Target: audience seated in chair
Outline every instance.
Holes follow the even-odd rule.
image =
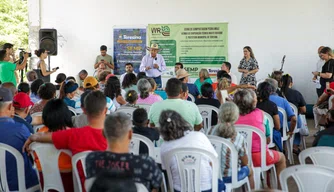
[[[203,68],[202,68],[199,73],[199,78],[195,80],[197,81],[194,82],[194,86],[195,84],[197,88],[200,93],[201,96],[201,88],[202,84],[206,82],[210,84],[212,84],[212,81],[209,75],[209,73],[207,69]]]
[[[30,113],[31,114],[37,113],[38,112],[42,112],[44,107],[49,100],[55,98],[56,92],[56,87],[51,83],[44,83],[39,87],[38,91],[38,95],[41,100],[40,100],[31,108]],[[34,82],[33,83],[34,85]]]
[[[129,145],[132,138],[132,123],[130,117],[126,114],[122,112],[118,112],[107,116],[104,123],[104,128],[103,132],[108,142],[108,147],[107,151],[92,152],[87,156],[86,161],[86,167],[87,179],[89,179],[96,176],[102,172],[107,170],[112,171],[120,171],[126,174],[132,175],[134,181],[144,184],[149,191],[157,191],[161,184],[162,180],[162,174],[160,170],[153,159],[147,155],[137,155],[129,154]]]
[[[37,131],[40,133],[48,133],[46,132],[52,133],[60,130],[64,130],[72,128],[73,126],[71,119],[71,113],[68,109],[67,105],[63,100],[57,99],[52,99],[46,104],[43,110],[42,117],[44,126]],[[66,192],[69,191],[69,192],[74,190],[73,187],[72,170],[71,157],[65,153],[61,153],[59,157],[59,163],[58,163],[64,188]],[[42,189],[43,189],[43,176],[41,166],[38,158],[36,154],[35,160],[36,166],[39,172]]]
[[[31,85],[33,81],[37,79],[37,73],[34,71],[29,71],[26,73],[27,81],[28,79],[28,84]]]
[[[188,100],[189,91],[187,86],[186,83],[182,83],[182,91],[181,96],[180,96],[182,100]]]
[[[74,108],[75,110],[77,105],[76,102],[75,98],[74,98],[77,92],[78,86],[79,88],[78,84],[72,81],[67,81],[63,83],[60,92],[59,99],[65,100],[64,101],[67,105],[68,106]]]
[[[107,74],[108,75],[112,73],[109,71],[105,71],[107,70],[103,71],[100,75],[98,81],[99,79],[99,87],[100,91],[104,92],[106,81]]]
[[[122,95],[123,95],[122,92],[120,83],[119,79],[115,76],[111,76],[107,81],[106,86],[104,92],[105,96],[110,98],[113,102],[114,106],[115,104],[116,109],[120,108],[122,104],[123,105],[127,103],[126,102]]]
[[[251,188],[254,189],[254,181],[252,168],[248,164],[248,159],[246,142],[244,138],[240,133],[235,131],[234,124],[239,118],[239,111],[238,106],[232,102],[227,102],[222,104],[219,110],[219,124],[215,128],[213,134],[214,135],[222,137],[228,140],[233,143],[238,153],[238,159],[239,157],[238,166],[238,180],[241,180],[248,176],[249,178]],[[224,147],[221,153],[222,153],[221,157],[222,157],[220,165],[221,167],[221,174],[225,183],[230,183],[232,174],[232,164],[228,148]]]
[[[168,96],[169,97],[165,100],[158,102],[154,103],[151,107],[149,113],[150,126],[153,127],[158,126],[160,115],[163,110],[169,109],[178,111],[185,120],[196,130],[199,130],[203,127],[202,122],[203,120],[198,108],[195,103],[193,103],[189,101],[182,100],[180,97],[182,92],[182,82],[176,78],[172,78],[167,81],[166,88],[166,92]]]
[[[151,85],[150,95],[151,94],[153,94],[158,96],[161,97],[161,96],[155,93],[156,89],[157,89],[157,85],[154,79],[152,78],[146,78],[149,82]],[[163,100],[162,97],[161,100]]]
[[[145,109],[141,108],[139,108],[134,111],[132,115],[133,119],[133,125],[134,125],[133,129],[133,133],[139,134],[144,136],[148,138],[153,142],[153,141],[157,141],[161,138],[159,136],[159,132],[156,128],[152,128],[148,127],[149,122],[148,117],[148,115]],[[141,143],[140,146],[139,153],[142,154],[148,154],[148,149],[145,145]]]
[[[30,97],[32,102],[36,104],[37,102],[41,100],[41,99],[38,94],[39,87],[43,84],[44,84],[44,81],[41,79],[38,79],[34,80],[31,84],[31,88],[30,86],[31,90]]]
[[[19,84],[17,88],[17,93],[18,93],[22,92],[27,94],[29,97],[30,93],[30,85],[28,83],[24,82],[23,82]]]
[[[137,80],[136,75],[132,73],[127,73],[129,74],[126,74],[122,83],[122,89],[126,92],[130,90],[136,90],[134,91],[138,92],[137,84]]]
[[[314,141],[313,142],[312,146],[325,146],[334,147],[334,141],[333,143],[334,135],[334,109],[332,109],[328,111],[327,116],[327,123],[326,128],[318,133]]]
[[[183,69],[178,69],[176,72],[176,78],[178,79],[187,85],[188,89],[190,94],[194,96],[195,98],[199,98],[200,96],[199,90],[198,90],[197,86],[193,84],[188,82],[189,81],[189,77],[190,75],[186,70],[182,68]],[[191,99],[189,98],[188,100],[190,101]]]
[[[137,106],[136,103],[137,105],[138,96],[137,92],[134,90],[130,90],[128,91],[127,91],[126,95],[126,99],[127,103],[124,105],[121,106],[124,107],[130,107],[139,108],[138,104]]]
[[[29,131],[29,132],[33,134],[34,132],[32,125],[30,124],[32,120],[32,119],[29,113],[30,111],[31,106],[33,106],[33,104],[29,96],[25,93],[21,92],[17,94],[16,94],[13,99],[13,105],[15,112],[14,118],[13,118],[15,122],[18,122],[24,124],[25,126]],[[29,120],[30,122],[27,121]]]
[[[172,110],[163,110],[159,120],[161,137],[162,136],[164,140],[161,146],[161,158],[165,159],[168,152],[174,149],[181,147],[190,147],[196,149],[202,149],[210,152],[218,158],[218,156],[216,152],[208,138],[202,132],[192,131],[193,126],[188,122],[178,113]],[[201,186],[201,191],[211,191],[211,175],[212,168],[208,159],[204,158],[201,161],[201,180],[200,178]],[[171,165],[171,174],[172,172],[174,191],[177,192],[181,192],[181,177],[178,171],[178,166],[175,158]],[[226,189],[223,181],[219,181],[219,191]],[[165,169],[164,163],[162,163],[162,168]]]
[[[234,96],[234,102],[239,108],[240,115],[238,121],[234,124],[239,125],[237,124],[249,125],[259,129],[264,132],[267,138],[267,145],[270,141],[270,128],[266,125],[265,125],[263,112],[259,109],[256,108],[257,102],[257,97],[254,91],[248,89],[238,90]],[[267,165],[275,164],[277,175],[278,179],[280,173],[286,166],[285,157],[283,153],[273,150],[267,148],[266,161]],[[258,135],[254,135],[252,139],[252,154],[253,166],[257,167],[261,166],[261,158],[260,139]]]
[[[150,81],[147,79],[143,79],[145,78],[141,79],[140,79],[137,84],[139,93],[138,97],[137,104],[148,104],[150,105],[156,102],[162,101],[162,99],[160,96],[153,93],[152,94],[152,89],[153,91],[154,87],[152,87]]]
[[[214,107],[219,108],[221,104],[220,103],[218,100],[213,98],[214,96],[214,91],[211,84],[207,83],[204,83],[201,87],[201,91],[202,95],[201,98],[196,99],[195,104],[198,105],[209,105]],[[213,112],[212,115],[212,120],[211,125],[213,126],[217,124],[217,116],[216,112]]]
[[[81,103],[81,108],[84,113],[80,114],[76,116],[72,116],[72,119],[73,127],[84,127],[89,125],[88,119],[85,111],[85,105],[84,107],[85,101],[84,103],[86,96],[92,91],[88,90],[86,91],[82,94],[81,95],[80,101]]]
[[[0,88],[0,133],[0,143],[6,144],[14,148],[22,154],[24,163],[24,169],[25,175],[18,175],[25,178],[26,188],[29,188],[38,185],[38,179],[35,171],[32,166],[30,159],[26,153],[22,153],[22,148],[25,142],[30,135],[30,133],[26,126],[23,124],[15,122],[12,118],[14,114],[14,110],[12,102],[13,96],[10,90],[6,88]],[[16,161],[13,155],[6,155],[6,169],[8,185],[10,191],[18,191],[18,185],[17,166]],[[19,189],[23,191],[25,189]]]
[[[103,124],[105,117],[107,109],[106,108],[106,101],[105,97],[103,93],[99,91],[92,91],[86,96],[84,104],[89,124],[88,126],[77,129],[68,129],[50,133],[38,133],[31,135],[25,143],[24,147],[28,152],[30,143],[34,142],[53,143],[57,149],[69,149],[72,153],[73,156],[80,152],[87,151],[92,150],[90,151],[105,150],[107,147],[107,143],[105,138],[102,133],[103,128],[104,124]],[[82,185],[84,184],[85,178],[82,170],[79,166],[79,173]]]

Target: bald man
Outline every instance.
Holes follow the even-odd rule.
[[[322,69],[323,64],[324,66],[325,61],[321,59],[320,52],[324,47],[325,46],[321,46],[318,48],[318,52],[319,58],[320,58],[316,64],[316,71],[321,71]],[[314,76],[312,80],[316,83],[316,91],[319,98],[321,96],[323,92],[321,88],[320,81],[320,77],[316,76]]]

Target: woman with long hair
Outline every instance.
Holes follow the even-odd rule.
[[[78,102],[72,99],[75,97],[77,89],[78,89],[78,84],[72,81],[67,81],[62,84],[60,91],[59,99],[65,100],[64,101],[67,105],[71,107],[76,108],[76,102]]]
[[[116,76],[112,76],[108,78],[105,88],[104,92],[105,96],[110,98],[113,102],[117,109],[121,107],[121,105],[127,104],[126,103],[126,102],[122,95],[121,85],[119,80]]]
[[[137,84],[138,89],[139,93],[138,100],[137,99],[137,104],[152,104],[156,102],[162,101],[162,98],[158,95],[152,93],[152,88],[150,82],[146,79],[140,79]]]
[[[48,51],[44,49],[40,48],[42,49],[35,50],[35,55],[39,57],[39,60],[37,64],[37,68],[36,72],[38,76],[39,79],[43,79],[46,82],[48,82],[50,78],[49,76],[57,71],[57,68],[52,69],[52,71],[47,71],[47,66],[44,60],[48,57]]]
[[[323,93],[326,88],[326,83],[334,81],[333,77],[334,71],[334,57],[333,50],[329,47],[325,47],[321,49],[320,54],[321,59],[325,61],[325,64],[322,66],[322,70],[318,72],[312,72],[314,76],[319,76],[320,78],[320,83],[321,87],[319,91],[322,93]]]
[[[239,110],[237,105],[232,102],[227,102],[222,104],[219,110],[218,118],[220,123],[215,127],[213,134],[214,135],[224,138],[229,141],[233,143],[238,153],[238,179],[240,180],[248,176],[252,190],[254,187],[254,180],[252,170],[252,168],[248,166],[248,159],[246,142],[244,137],[240,133],[236,131],[234,126],[235,122],[239,119]],[[222,157],[220,167],[221,165],[221,172],[225,183],[231,183],[231,177],[232,169],[230,156],[230,152],[227,147],[222,147],[221,156]]]
[[[31,108],[30,113],[31,114],[37,113],[38,112],[42,112],[44,107],[48,101],[54,98],[55,98],[56,94],[56,87],[51,83],[45,83],[41,85],[38,90],[38,95],[40,99],[39,101],[35,103],[33,107]],[[37,81],[36,79],[35,81]]]
[[[194,84],[195,84],[200,93],[201,96],[201,87],[205,82],[211,84],[213,83],[209,75],[209,73],[207,69],[203,68],[202,68],[199,73],[199,78],[197,79],[196,80]]]
[[[125,92],[129,91],[130,90],[136,90],[134,91],[138,92],[138,89],[136,83],[137,85],[137,80],[136,75],[132,73],[129,73],[125,75],[122,83],[122,87]]]
[[[245,46],[243,49],[244,56],[240,62],[238,69],[239,72],[242,73],[242,78],[241,76],[240,84],[249,84],[255,86],[256,86],[256,79],[255,75],[258,71],[259,70],[259,66],[257,61],[255,58],[252,48],[248,46]]]

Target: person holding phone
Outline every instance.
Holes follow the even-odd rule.
[[[51,69],[53,70],[51,71],[47,71],[47,66],[44,60],[48,57],[48,51],[44,49],[38,49],[40,50],[35,50],[35,53],[39,58],[40,59],[37,64],[37,69],[35,69],[35,70],[37,74],[39,79],[43,79],[44,82],[50,82],[50,75],[56,72],[59,67]]]
[[[146,48],[150,51],[150,52],[151,53],[144,56],[141,62],[140,69],[141,72],[145,72],[147,77],[153,78],[154,79],[156,83],[158,88],[162,88],[162,82],[161,78],[162,72],[166,70],[166,64],[164,59],[162,55],[158,54],[159,50],[158,44],[152,44],[151,47]]]
[[[99,68],[101,64],[104,65],[105,65],[105,70],[109,71],[113,73],[114,67],[113,59],[112,56],[108,55],[107,52],[107,47],[106,45],[102,45],[100,48],[100,52],[101,54],[97,56],[95,61],[94,68],[95,69]]]

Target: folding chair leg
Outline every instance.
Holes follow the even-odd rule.
[[[162,174],[162,178],[163,182],[161,188],[162,192],[168,192],[167,189],[166,181],[163,171]]]

